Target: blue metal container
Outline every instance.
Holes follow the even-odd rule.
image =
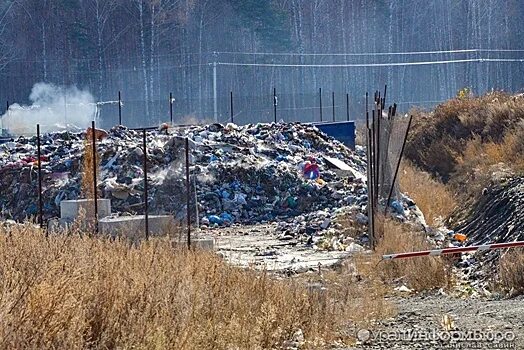
[[[355,121],[341,121],[339,122],[333,122],[313,123],[319,130],[345,144],[348,148],[353,149],[355,148]]]

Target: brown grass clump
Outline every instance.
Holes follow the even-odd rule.
[[[454,194],[450,191],[448,187],[441,182],[433,178],[430,174],[419,169],[408,162],[403,162],[400,171],[399,179],[401,190],[412,198],[423,213],[428,225],[433,226],[437,226],[443,222],[453,211],[457,205]]]
[[[499,265],[499,286],[506,291],[510,292],[515,295],[518,294],[524,294],[524,251],[521,249],[511,249],[506,252],[500,260]]]
[[[76,235],[45,237],[41,230],[30,225],[0,228],[0,297],[0,348],[56,348],[79,349],[91,348],[188,349],[262,349],[278,347],[300,328],[309,344],[328,344],[334,340],[351,338],[343,332],[348,322],[363,322],[371,317],[379,317],[382,313],[374,299],[381,297],[371,289],[351,287],[344,276],[326,286],[326,290],[315,293],[296,280],[276,280],[266,273],[239,269],[227,265],[214,254],[203,252],[174,251],[169,242],[156,239],[131,248],[127,242],[83,237]]]
[[[464,157],[464,150],[468,142],[477,136],[481,143],[491,142],[498,143],[503,142],[506,136],[512,133],[524,119],[524,97],[520,95],[514,96],[500,92],[494,92],[478,97],[455,98],[440,105],[431,113],[426,113],[419,111],[414,111],[414,121],[412,130],[406,150],[406,156],[416,165],[447,182],[455,175],[460,159]]]
[[[401,280],[411,288],[419,291],[424,290],[429,290],[449,286],[451,276],[448,264],[440,257],[430,257],[427,256],[414,258],[398,260],[380,262],[380,267],[376,269],[380,275],[384,280],[389,282]],[[376,249],[377,258],[387,254],[418,251],[432,249],[434,249],[427,240],[424,233],[416,231],[407,225],[390,220],[384,221],[384,233],[382,238],[379,242]]]

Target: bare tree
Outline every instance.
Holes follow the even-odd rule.
[[[90,13],[94,15],[95,25],[97,54],[98,74],[98,95],[101,99],[103,91],[103,78],[104,68],[103,61],[104,31],[108,22],[111,18],[112,15],[118,6],[117,0],[88,0],[87,3]]]

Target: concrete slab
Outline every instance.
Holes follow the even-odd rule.
[[[99,220],[99,232],[114,237],[128,238],[134,241],[145,238],[145,219],[144,215],[132,216],[108,217]],[[148,220],[149,224],[149,236],[159,236],[168,234],[174,232],[175,224],[173,216],[165,215],[150,215]]]
[[[215,239],[212,237],[200,237],[196,238],[192,238],[191,241],[191,245],[192,249],[206,250],[213,251],[215,248]],[[182,239],[178,239],[173,242],[173,246],[177,248],[186,248],[187,246],[187,241],[186,241]]]
[[[94,200],[90,199],[79,199],[75,200],[67,200],[61,201],[60,206],[61,219],[69,219],[73,220],[77,218],[81,212],[88,213],[93,212]],[[103,218],[111,214],[111,203],[109,199],[97,199],[98,211],[98,217]]]

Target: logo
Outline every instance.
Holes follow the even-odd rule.
[[[369,330],[365,329],[360,329],[357,333],[357,338],[359,341],[364,343],[371,339],[371,333]]]

